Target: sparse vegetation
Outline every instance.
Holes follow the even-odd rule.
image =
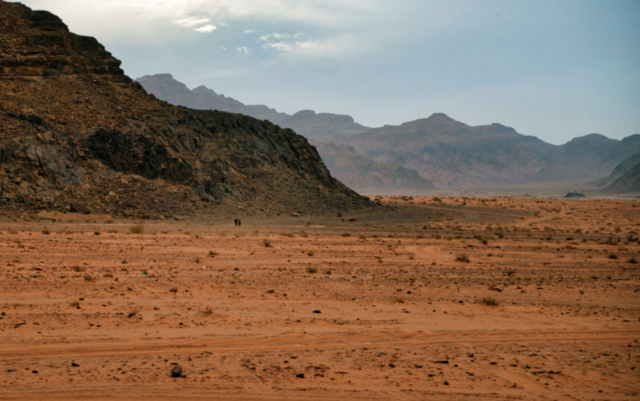
[[[144,233],[144,223],[143,221],[139,221],[139,222],[135,224],[130,227],[130,233],[135,234],[140,234]]]
[[[133,309],[127,314],[127,318],[131,318],[136,316],[138,315],[140,311],[137,309]]]
[[[456,261],[466,263],[470,263],[470,261],[469,257],[465,254],[461,254],[456,257]]]
[[[483,297],[480,302],[481,303],[488,306],[498,306],[498,301],[493,298],[489,297]]]

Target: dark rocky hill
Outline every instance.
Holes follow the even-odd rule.
[[[420,176],[416,171],[407,169],[396,165],[383,163],[357,153],[350,146],[331,143],[318,143],[314,143],[328,168],[341,182],[359,192],[368,194],[381,193],[388,193],[395,190],[398,194],[405,194],[419,193],[435,189],[434,184]]]
[[[0,207],[4,210],[27,210],[40,209],[67,210],[76,202],[93,211],[117,215],[150,217],[220,213],[263,213],[271,215],[295,212],[314,213],[339,209],[360,209],[372,207],[371,203],[333,178],[323,164],[316,150],[301,136],[288,129],[239,114],[191,110],[174,106],[148,95],[140,85],[123,74],[119,62],[94,39],[72,34],[58,17],[47,12],[31,10],[20,4],[0,1],[0,168]]]

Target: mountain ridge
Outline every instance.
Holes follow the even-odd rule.
[[[575,138],[561,145],[550,144],[534,136],[521,135],[515,128],[498,123],[472,126],[456,120],[443,113],[434,113],[430,116],[394,125],[370,128],[357,124],[348,116],[302,110],[291,116],[276,111],[261,105],[266,111],[259,117],[290,127],[315,142],[334,144],[339,147],[320,147],[322,157],[331,158],[331,166],[338,177],[353,183],[369,180],[381,171],[403,171],[407,173],[406,179],[415,172],[440,189],[484,189],[534,185],[578,185],[594,189],[623,159],[640,150],[640,135],[634,134],[620,140],[612,139],[600,134],[591,134]],[[345,168],[376,164],[363,161],[369,159],[382,168],[369,177],[361,176],[360,180],[353,180],[354,172]],[[153,94],[148,75],[138,80]],[[386,180],[387,189],[394,190],[394,180]],[[355,151],[336,150],[343,144]],[[175,101],[169,94],[164,100]],[[338,161],[337,157],[350,158]]]

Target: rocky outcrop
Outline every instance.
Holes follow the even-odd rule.
[[[125,76],[116,60],[96,40],[71,34],[60,19],[49,13],[32,11],[21,4],[0,2],[0,94],[0,205],[4,210],[31,209],[71,210],[71,204],[81,204],[90,211],[129,216],[178,216],[229,212],[273,215],[292,212],[309,214],[339,209],[360,209],[374,207],[372,203],[347,188],[331,176],[314,148],[301,136],[288,129],[242,115],[220,112],[191,110],[170,105],[147,94],[138,83]]]

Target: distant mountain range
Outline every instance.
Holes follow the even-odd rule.
[[[332,174],[347,185],[361,193],[391,193],[399,191],[422,193],[435,189],[502,189],[512,187],[525,188],[529,186],[567,186],[589,188],[611,183],[635,166],[634,161],[626,161],[625,168],[616,166],[640,152],[640,135],[636,134],[620,140],[610,139],[597,133],[576,138],[560,146],[549,144],[536,137],[521,135],[512,128],[497,124],[472,127],[440,113],[399,125],[371,128],[358,124],[349,116],[303,110],[293,115],[282,113],[263,105],[247,105],[202,86],[191,90],[167,73],[137,79],[147,92],[170,103],[196,109],[211,109],[244,114],[292,129],[312,141]]]

